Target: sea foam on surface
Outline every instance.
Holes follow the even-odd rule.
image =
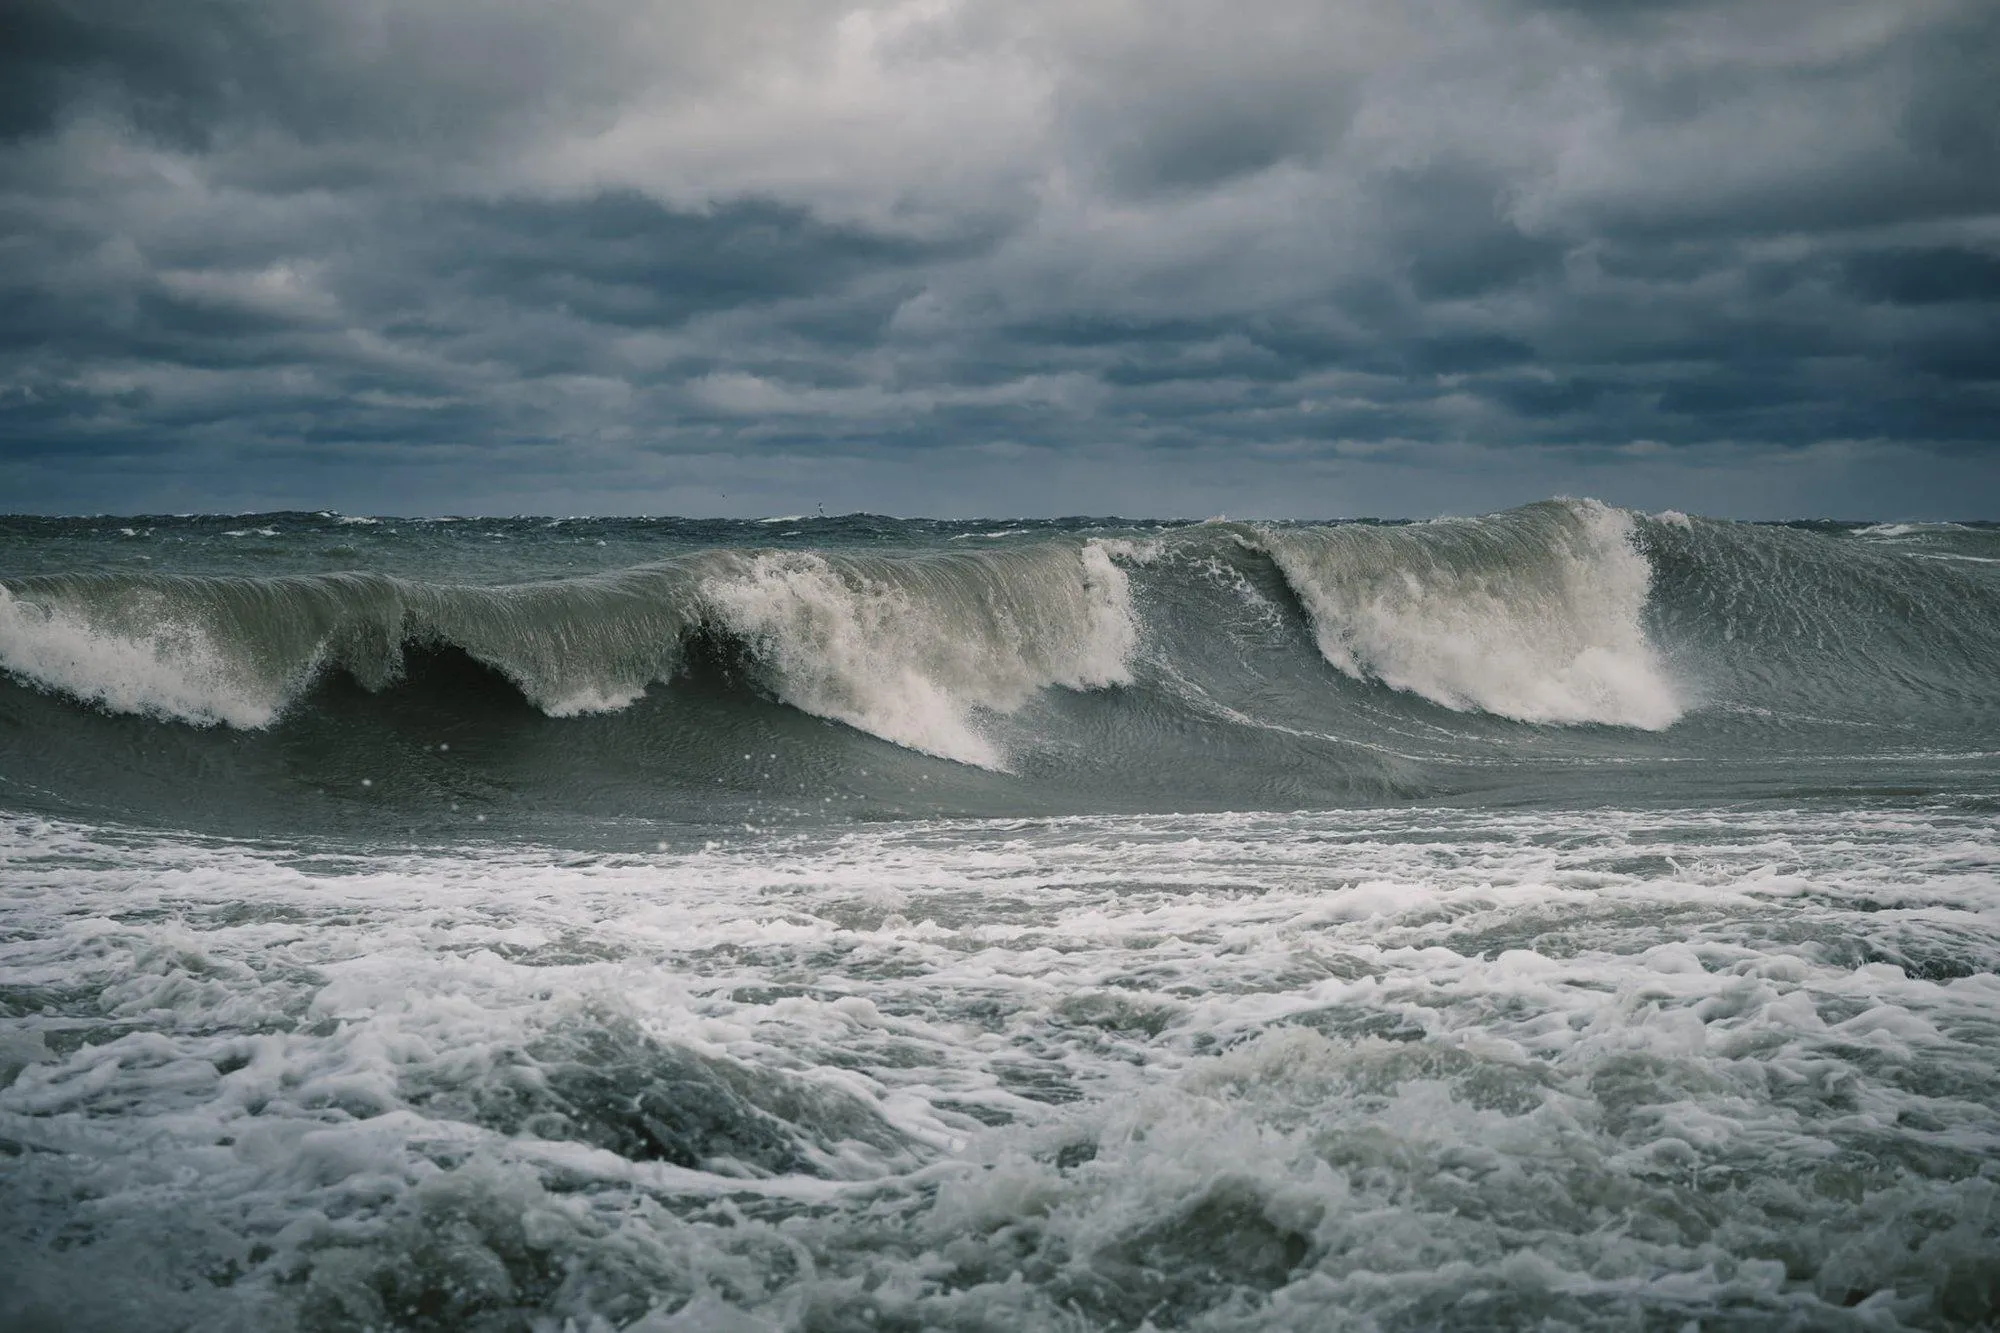
[[[1999,844],[1987,814],[1908,809],[1547,813],[1427,810],[900,824],[598,857],[528,847],[357,853],[0,819],[0,1170],[0,1321],[14,1327],[784,1329],[1280,1329],[1582,1326],[1976,1327],[2000,1314],[1990,1261],[2000,1245]]]

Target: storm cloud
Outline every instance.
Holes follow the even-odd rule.
[[[351,510],[762,513],[811,507],[933,513],[1418,513],[1495,507],[1562,491],[1721,513],[1996,516],[2000,489],[2000,9],[1985,0],[1618,0],[959,2],[379,0],[17,0],[0,15],[0,509],[137,511],[337,505]]]

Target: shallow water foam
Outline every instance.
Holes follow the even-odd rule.
[[[0,831],[8,942],[0,952],[0,1135],[10,1147],[0,1240],[14,1256],[1,1298],[17,1326],[124,1327],[138,1308],[204,1327],[783,1328],[1395,1328],[1673,1323],[1874,1328],[1969,1326],[2000,1312],[1990,1259],[2000,1241],[2000,1090],[1989,1054],[2000,1037],[2000,852],[1990,819],[1934,809],[1868,813],[1599,812],[1586,816],[1429,811],[910,825],[609,858],[535,850],[353,856],[8,820]]]

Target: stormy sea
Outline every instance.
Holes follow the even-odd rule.
[[[1404,523],[374,518],[319,514],[0,520],[0,1326],[12,1330],[516,1330],[555,1333],[891,1330],[1973,1329],[2000,1315],[2000,526],[1731,522],[1557,499],[1487,516]]]

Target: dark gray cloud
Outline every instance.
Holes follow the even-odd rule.
[[[172,509],[334,504],[348,509],[762,511],[828,506],[928,512],[1415,512],[1500,506],[1560,490],[1730,513],[1996,513],[2000,474],[2000,10],[1982,0],[1579,3],[1575,0],[1258,0],[1248,6],[1094,0],[527,4],[524,0],[415,0],[402,4],[18,0],[0,12],[0,508]]]

